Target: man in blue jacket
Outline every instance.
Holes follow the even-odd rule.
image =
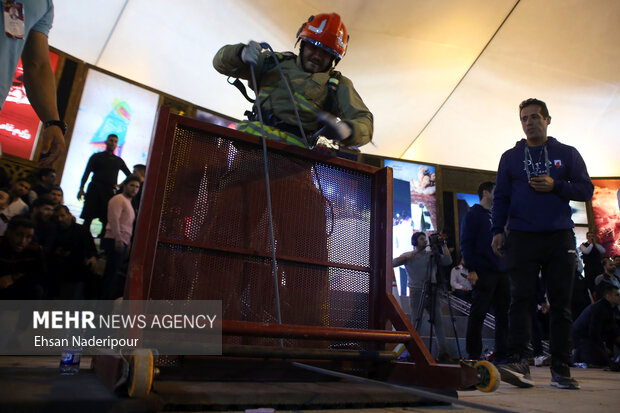
[[[465,267],[469,269],[468,279],[473,286],[472,301],[467,327],[466,348],[470,359],[476,360],[480,359],[482,350],[482,327],[487,312],[492,304],[495,311],[495,348],[494,359],[501,362],[508,357],[508,312],[510,296],[510,286],[503,259],[495,255],[491,247],[492,236],[491,229],[491,208],[493,203],[495,183],[491,182],[483,182],[478,189],[480,203],[473,206],[463,219],[461,230],[461,252],[465,263]]]
[[[522,387],[533,387],[527,360],[527,348],[531,334],[532,311],[536,294],[536,278],[541,270],[550,303],[550,320],[551,386],[567,389],[579,389],[579,383],[570,376],[569,362],[570,358],[569,344],[572,324],[571,311],[571,299],[573,278],[576,262],[576,245],[571,217],[570,200],[587,201],[593,197],[593,186],[582,158],[575,148],[561,143],[546,134],[551,120],[546,104],[539,100],[531,98],[522,102],[519,107],[521,124],[526,137],[502,155],[498,170],[492,214],[493,251],[500,256],[506,254],[511,286],[511,303],[509,312],[510,328],[511,362],[502,366],[498,366],[503,380]],[[504,229],[507,223],[507,236]]]

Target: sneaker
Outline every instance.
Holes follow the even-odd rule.
[[[503,364],[497,365],[501,378],[501,380],[518,387],[526,388],[533,387],[534,383],[531,377],[529,367],[527,360],[524,359],[519,362]]]
[[[573,378],[569,376],[565,376],[555,372],[555,371],[551,370],[552,377],[550,382],[551,386],[556,387],[562,389],[580,389],[579,383]]]

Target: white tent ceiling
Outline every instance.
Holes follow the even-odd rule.
[[[163,0],[55,0],[55,19],[49,44],[89,63],[209,109],[240,119],[249,105],[212,67],[212,58],[221,45],[254,40],[269,42],[275,50],[293,50],[295,32],[310,14],[335,11],[342,16],[350,35],[349,51],[337,68],[351,79],[375,117],[374,145],[365,145],[361,151],[384,156],[495,171],[501,154],[523,136],[518,118],[518,103],[532,96],[546,101],[553,119],[547,133],[580,150],[592,176],[620,176],[620,0],[209,0],[189,0],[174,2]]]

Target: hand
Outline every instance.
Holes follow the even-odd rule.
[[[503,249],[505,241],[505,238],[503,233],[499,233],[494,236],[492,242],[492,246],[491,244],[494,253],[498,256],[503,256]]]
[[[85,260],[85,265],[88,267],[93,268],[96,264],[96,257],[94,256]]]
[[[261,52],[262,48],[259,43],[254,41],[250,41],[246,46],[244,46],[241,52],[241,59],[245,64],[252,65],[256,65],[258,61],[258,58]]]
[[[470,283],[470,284],[475,285],[478,280],[478,276],[476,272],[474,271],[470,271],[468,274],[467,278]]]
[[[124,249],[124,245],[126,245],[120,240],[115,240],[115,251],[119,253],[122,253]]]
[[[539,175],[541,176],[532,177],[529,182],[530,186],[537,192],[551,192],[554,187],[554,179],[547,175]]]
[[[324,128],[322,134],[326,137],[337,141],[341,141],[349,137],[352,132],[352,128],[345,122],[339,120],[334,116],[329,113],[325,112],[319,112],[317,116],[318,122],[324,125]]]
[[[542,314],[547,314],[550,308],[550,304],[548,302],[544,302],[546,303],[541,304],[541,308],[540,310]]]
[[[78,201],[80,201],[85,195],[85,193],[83,189],[80,189],[77,196]]]
[[[39,161],[39,167],[44,168],[50,168],[56,160],[65,152],[66,147],[65,140],[60,127],[53,125],[44,129],[42,133],[42,142],[41,153]]]

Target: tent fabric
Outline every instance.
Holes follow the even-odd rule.
[[[310,15],[335,11],[342,16],[350,35],[349,50],[337,68],[351,80],[376,118],[373,143],[362,147],[363,152],[389,157],[495,171],[501,154],[524,136],[518,118],[518,103],[531,96],[546,101],[553,119],[547,133],[580,150],[593,177],[620,176],[620,139],[617,134],[620,124],[620,2],[616,0],[364,0],[227,0],[187,0],[179,3],[160,0],[55,0],[55,21],[50,36],[50,45],[91,64],[200,106],[240,119],[249,104],[212,66],[212,58],[221,45],[254,40],[267,42],[276,50],[294,50],[296,30]]]

